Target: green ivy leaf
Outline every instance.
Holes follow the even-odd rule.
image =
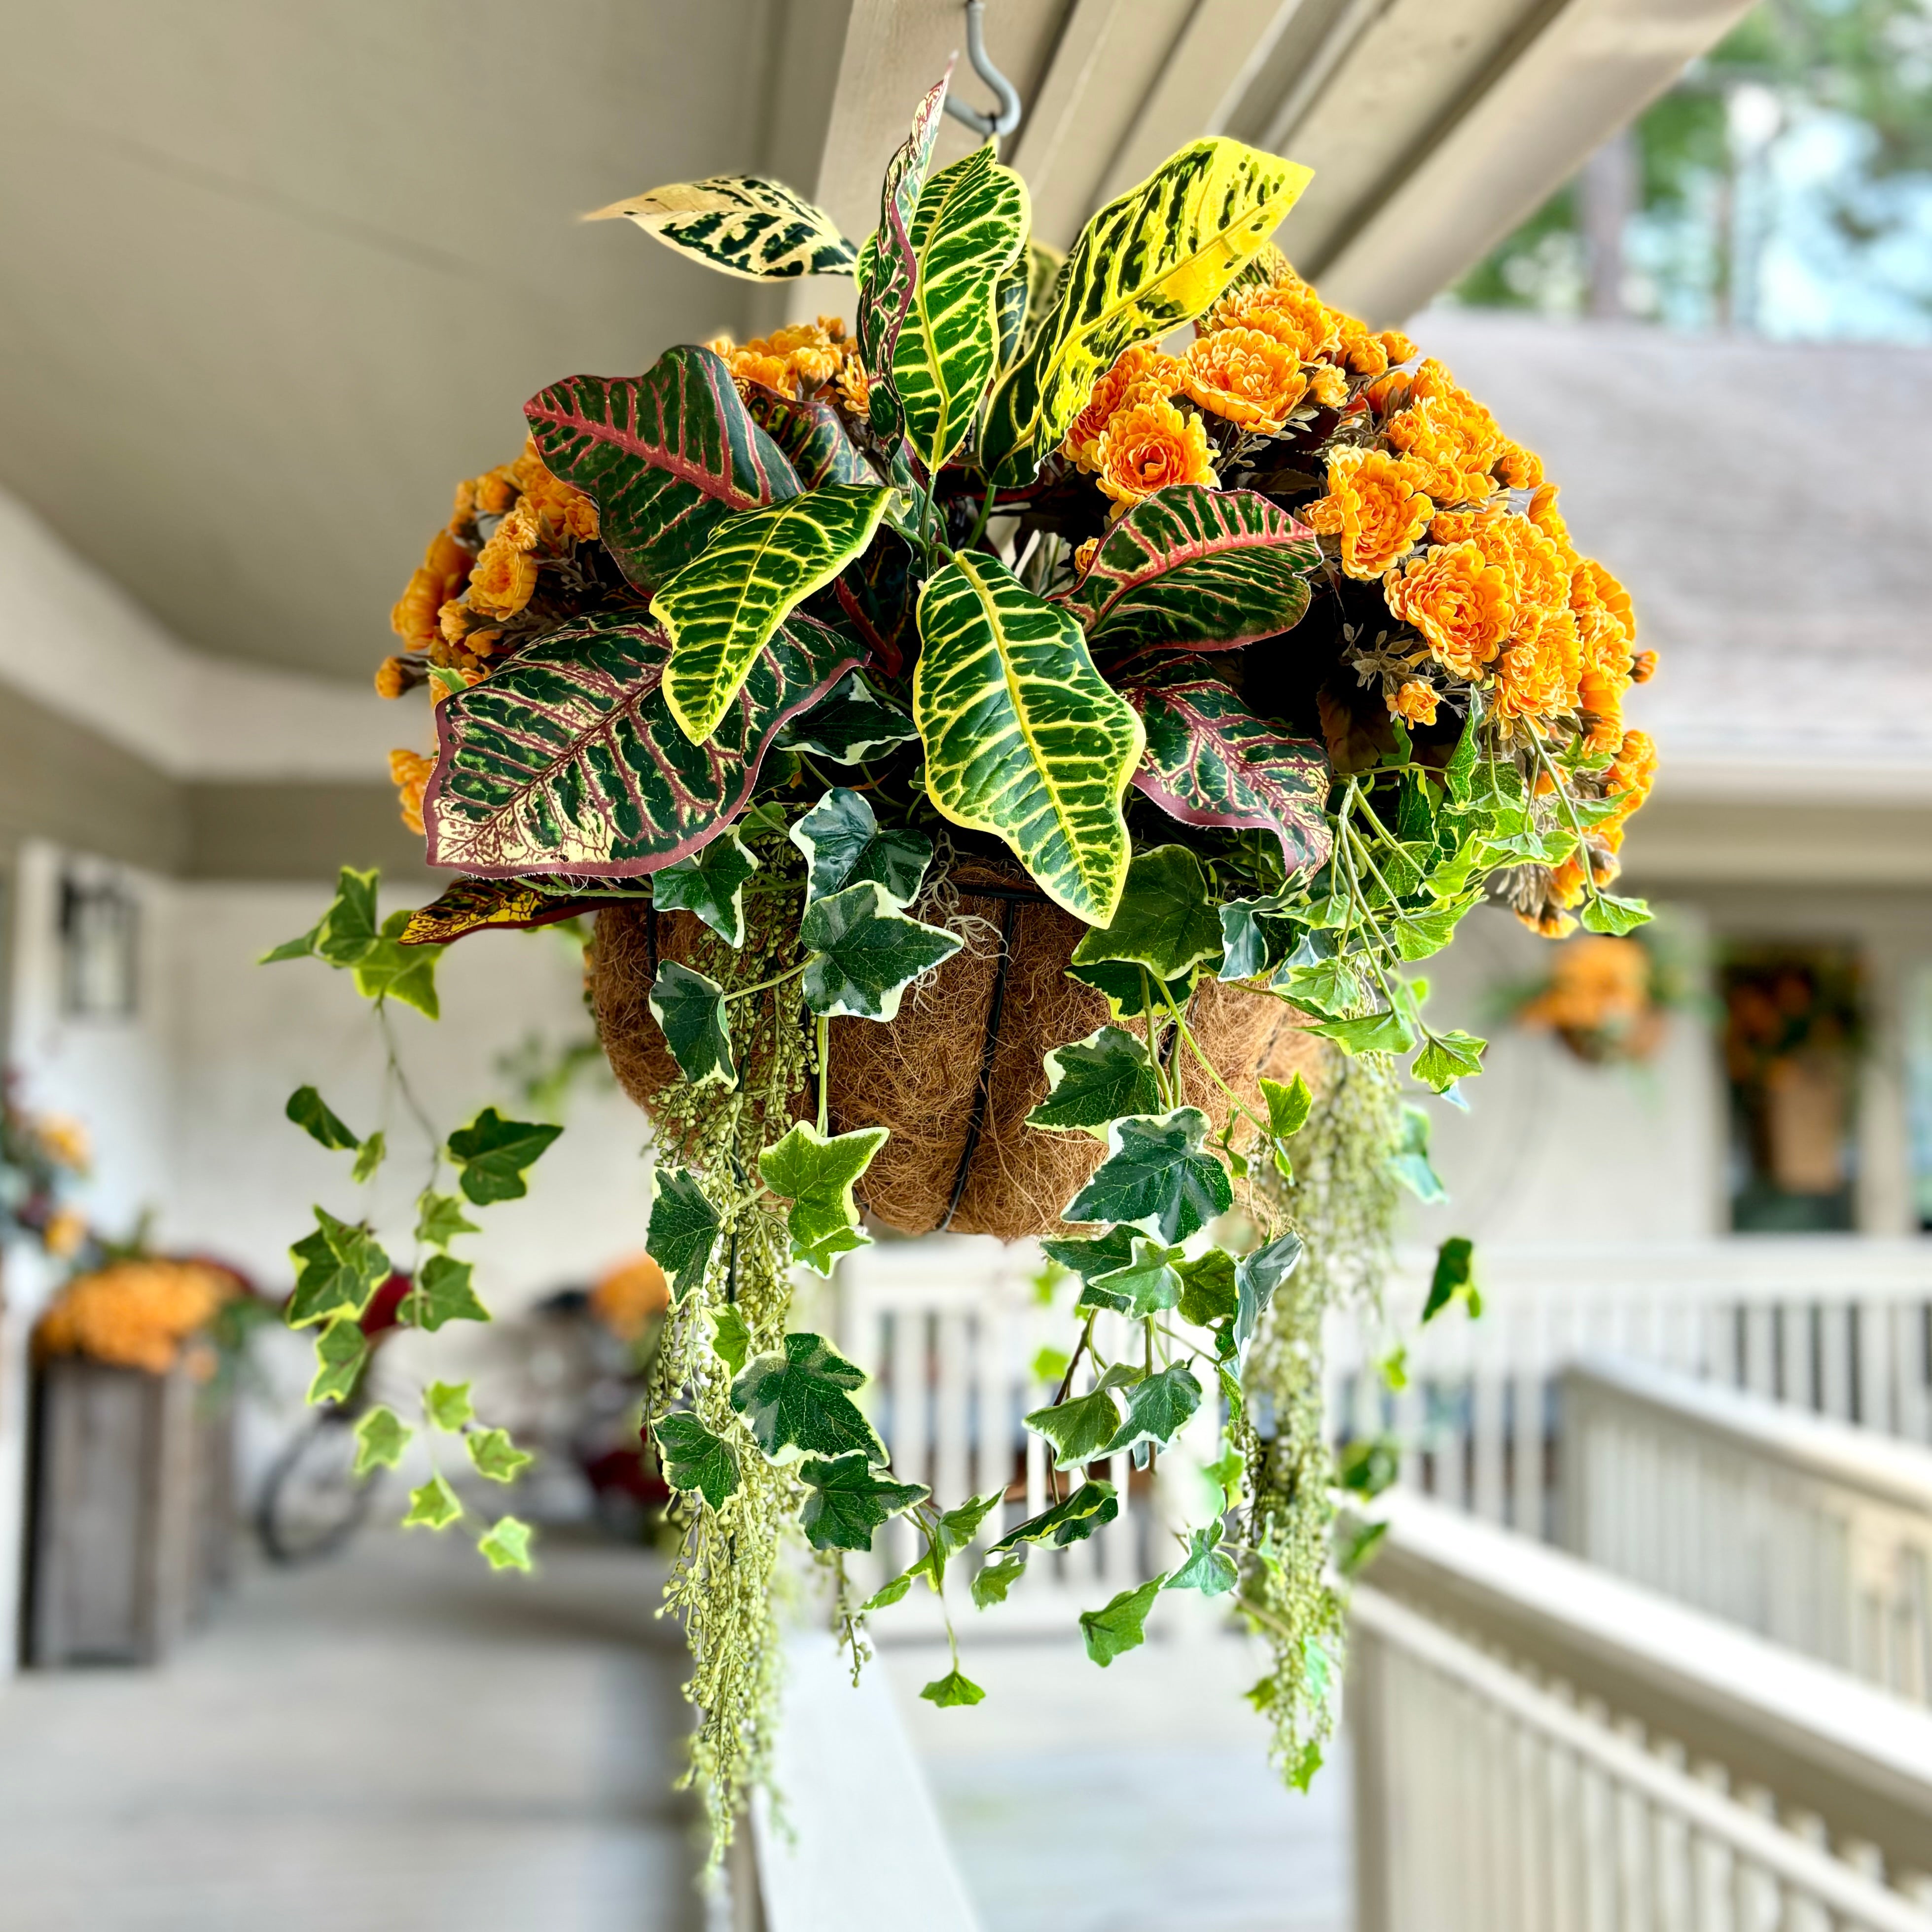
[[[505,1120],[494,1107],[485,1108],[469,1126],[450,1135],[446,1145],[450,1160],[461,1168],[460,1186],[463,1194],[478,1205],[524,1197],[528,1190],[523,1174],[562,1133],[560,1126]]]
[[[259,963],[272,963],[294,958],[317,957],[336,967],[352,966],[368,952],[377,938],[376,906],[379,871],[343,868],[339,873],[336,893],[316,925],[305,934],[272,949]]]
[[[1120,1592],[1100,1610],[1080,1612],[1079,1622],[1089,1659],[1102,1667],[1107,1667],[1116,1657],[1144,1642],[1144,1620],[1166,1580],[1165,1573],[1131,1590]]]
[[[1119,1515],[1118,1494],[1112,1484],[1090,1478],[1062,1502],[1052,1506],[1006,1533],[992,1545],[992,1556],[1034,1544],[1047,1544],[1060,1549],[1090,1537],[1095,1531]]]
[[[1431,1037],[1413,1062],[1412,1070],[1417,1078],[1440,1094],[1458,1079],[1475,1076],[1481,1072],[1481,1054],[1489,1044],[1486,1040],[1459,1030],[1452,1030],[1443,1035]]]
[[[797,1473],[809,1491],[802,1506],[800,1522],[812,1547],[869,1552],[877,1530],[889,1518],[926,1499],[931,1492],[924,1485],[893,1482],[873,1474],[867,1450],[856,1449],[830,1459],[806,1456],[799,1464]]]
[[[352,1474],[359,1478],[380,1467],[398,1467],[404,1448],[414,1435],[413,1430],[401,1423],[393,1411],[383,1405],[368,1410],[355,1426],[357,1447]]]
[[[1250,1253],[1238,1264],[1236,1274],[1239,1306],[1232,1335],[1237,1352],[1243,1357],[1258,1330],[1262,1317],[1280,1284],[1292,1274],[1303,1256],[1303,1244],[1299,1236],[1292,1232],[1280,1236]]]
[[[414,1235],[418,1242],[437,1248],[445,1248],[459,1235],[478,1232],[476,1226],[465,1217],[461,1202],[455,1197],[426,1192],[418,1198],[418,1216]]]
[[[670,1281],[674,1299],[680,1301],[703,1280],[722,1226],[719,1215],[694,1176],[676,1169],[660,1169],[656,1175],[655,1196],[646,1240],[646,1252],[663,1268]]]
[[[661,911],[685,910],[693,914],[735,949],[743,946],[746,934],[742,886],[758,868],[758,862],[736,832],[728,831],[689,854],[652,874],[652,904]]]
[[[440,1002],[434,981],[436,965],[446,947],[433,943],[405,946],[400,942],[412,916],[407,910],[400,910],[385,920],[374,944],[356,961],[353,969],[357,990],[364,997],[378,1001],[392,998],[412,1006],[432,1020],[440,1018]]]
[[[1414,962],[1432,956],[1450,944],[1458,925],[1475,902],[1472,899],[1457,899],[1438,908],[1425,911],[1399,910],[1395,918],[1395,934],[1399,956],[1404,962]]]
[[[1138,1319],[1178,1306],[1183,1292],[1183,1280],[1176,1265],[1183,1258],[1183,1249],[1164,1246],[1143,1238],[1134,1241],[1132,1257],[1126,1267],[1094,1277],[1086,1283],[1076,1306],[1106,1308]]]
[[[1142,1445],[1152,1444],[1164,1448],[1198,1408],[1204,1394],[1200,1383],[1185,1364],[1176,1364],[1145,1377],[1130,1394],[1126,1417],[1103,1452],[1110,1454],[1136,1451],[1137,1462],[1145,1465]]]
[[[439,1380],[430,1384],[423,1394],[424,1407],[430,1421],[437,1429],[450,1432],[460,1432],[475,1418],[471,1382],[450,1383]]]
[[[982,1688],[965,1677],[956,1666],[944,1676],[926,1684],[920,1693],[920,1697],[942,1708],[976,1705],[984,1700],[986,1694]]]
[[[1611,936],[1623,936],[1650,921],[1653,916],[1646,901],[1600,892],[1593,895],[1582,911],[1580,920],[1584,929],[1592,933]]]
[[[1389,1010],[1358,1018],[1322,1020],[1306,1030],[1335,1041],[1352,1054],[1371,1052],[1406,1053],[1415,1043],[1415,1035],[1406,1018],[1396,1010]]]
[[[1339,1487],[1370,1500],[1388,1490],[1399,1480],[1400,1471],[1400,1444],[1394,1437],[1385,1435],[1353,1441],[1343,1448],[1337,1456],[1336,1479]]]
[[[1390,1526],[1385,1520],[1355,1526],[1342,1536],[1336,1558],[1336,1568],[1344,1579],[1352,1579],[1364,1568],[1378,1550]]]
[[[1191,1532],[1186,1560],[1167,1580],[1164,1587],[1168,1590],[1191,1588],[1210,1598],[1234,1589],[1239,1582],[1239,1570],[1233,1558],[1220,1548],[1220,1526],[1216,1524],[1195,1529]]]
[[[488,1322],[490,1316],[471,1288],[472,1265],[439,1252],[428,1258],[418,1276],[413,1299],[416,1324],[431,1333],[454,1320]]]
[[[403,1520],[403,1527],[423,1526],[440,1531],[458,1519],[463,1514],[463,1505],[454,1491],[440,1473],[436,1473],[410,1492],[410,1508]]]
[[[715,1513],[740,1486],[740,1469],[736,1451],[729,1443],[708,1430],[696,1416],[686,1411],[663,1415],[651,1427],[659,1449],[664,1479],[674,1489],[698,1491]]]
[[[1459,1297],[1465,1300],[1472,1319],[1480,1317],[1482,1302],[1474,1280],[1473,1243],[1467,1238],[1456,1236],[1444,1240],[1440,1245],[1420,1322],[1426,1324]]]
[[[731,1384],[730,1401],[762,1450],[773,1462],[784,1462],[809,1454],[834,1458],[855,1448],[865,1450],[872,1462],[884,1464],[888,1459],[880,1438],[848,1392],[863,1384],[864,1372],[839,1354],[819,1335],[802,1331],[785,1336],[782,1352],[757,1355]]]
[[[650,994],[650,1009],[685,1080],[697,1087],[715,1083],[730,1090],[736,1087],[739,1076],[731,1051],[726,998],[720,986],[707,976],[675,961],[662,962]]]
[[[1299,1132],[1305,1124],[1312,1106],[1312,1094],[1303,1074],[1298,1072],[1286,1085],[1264,1076],[1260,1078],[1258,1084],[1268,1106],[1270,1135],[1278,1139],[1287,1139]]]
[[[904,909],[917,897],[933,853],[932,841],[924,834],[903,827],[881,832],[872,807],[862,794],[845,787],[835,787],[790,827],[788,836],[807,859],[807,904],[830,896],[844,887],[871,880],[881,885],[896,908]]]
[[[1204,1474],[1222,1486],[1226,1508],[1231,1509],[1238,1506],[1246,1466],[1244,1458],[1238,1448],[1230,1446],[1216,1461],[1204,1466]]]
[[[892,1606],[902,1600],[909,1592],[914,1580],[914,1572],[908,1570],[890,1580],[860,1606],[861,1615]]]
[[[1142,968],[1118,962],[1102,962],[1085,965],[1070,966],[1066,976],[1102,993],[1107,998],[1110,1015],[1116,1020],[1144,1017],[1150,1013],[1166,1018],[1170,1008],[1184,1012],[1194,989],[1195,979],[1192,974],[1165,982]]]
[[[1401,1112],[1401,1123],[1396,1147],[1390,1158],[1390,1166],[1396,1178],[1424,1204],[1437,1204],[1448,1199],[1448,1192],[1430,1162],[1430,1122],[1427,1114],[1420,1108],[1404,1105]]]
[[[1183,1320],[1202,1328],[1235,1316],[1239,1302],[1235,1261],[1229,1253],[1217,1247],[1209,1249],[1196,1258],[1174,1264],[1183,1287],[1178,1310]]]
[[[476,1545],[494,1570],[514,1568],[529,1574],[534,1568],[529,1552],[532,1531],[531,1526],[512,1516],[502,1516]]]
[[[728,1304],[712,1310],[709,1317],[713,1333],[713,1352],[734,1376],[742,1370],[751,1353],[752,1338],[748,1327],[736,1304]]]
[[[1100,1455],[1118,1430],[1120,1415],[1111,1394],[1098,1389],[1086,1395],[1031,1412],[1024,1418],[1025,1424],[1051,1442],[1055,1450],[1054,1467],[1061,1470],[1083,1466]]]
[[[344,1222],[317,1206],[314,1209],[318,1228],[290,1250],[298,1272],[285,1316],[289,1326],[300,1328],[338,1315],[359,1316],[375,1288],[391,1272],[390,1258],[365,1228]]]
[[[843,764],[865,764],[917,736],[916,729],[907,714],[877,697],[860,672],[854,670],[817,705],[786,725],[774,742],[778,748],[794,749]]]
[[[1101,1028],[1082,1041],[1052,1048],[1043,1058],[1048,1082],[1048,1096],[1028,1114],[1027,1124],[1036,1129],[1084,1131],[1104,1139],[1106,1125],[1124,1115],[1153,1114],[1160,1109],[1160,1084],[1144,1044],[1133,1035],[1112,1025]]]
[[[380,1129],[372,1133],[360,1146],[352,1171],[352,1180],[358,1185],[368,1180],[380,1166],[386,1154],[386,1143],[385,1133]]]
[[[535,1459],[530,1453],[518,1448],[506,1429],[497,1427],[472,1431],[465,1439],[472,1463],[480,1474],[493,1481],[506,1484],[514,1482],[522,1470]]]
[[[885,887],[874,880],[848,887],[807,907],[801,922],[800,939],[812,955],[802,980],[803,997],[812,1012],[824,1016],[847,1016],[889,1022],[897,1017],[904,989],[916,979],[956,954],[964,943],[959,935],[914,920],[897,908]]]
[[[759,1156],[760,1174],[774,1193],[791,1202],[787,1221],[794,1257],[822,1276],[829,1276],[836,1255],[866,1244],[852,1189],[889,1136],[886,1127],[870,1127],[826,1138],[810,1123],[800,1122]]]
[[[316,1370],[307,1393],[307,1401],[313,1405],[325,1400],[345,1401],[353,1392],[368,1356],[368,1342],[354,1316],[344,1315],[334,1318],[319,1333],[316,1344]]]
[[[1222,956],[1223,944],[1220,917],[1209,896],[1205,875],[1196,855],[1185,846],[1170,844],[1133,854],[1118,908],[1108,926],[1084,933],[1071,956],[1075,966],[1115,962],[1144,968],[1162,980],[1174,980]]]
[[[1005,1601],[1015,1583],[1024,1575],[1026,1566],[1024,1555],[1002,1562],[989,1562],[977,1570],[970,1583],[970,1594],[976,1607],[982,1610]]]
[[[1030,1365],[1030,1374],[1034,1382],[1058,1385],[1071,1366],[1071,1357],[1065,1350],[1045,1344],[1036,1352]]]
[[[1214,969],[1217,977],[1228,981],[1258,977],[1283,960],[1300,928],[1294,921],[1282,916],[1288,908],[1286,893],[1260,898],[1223,902],[1218,908],[1222,946],[1221,961]]]
[[[1078,1275],[1084,1282],[1125,1267],[1132,1261],[1137,1237],[1130,1228],[1114,1228],[1096,1239],[1045,1238],[1040,1246],[1050,1260]]]
[[[1138,1116],[1114,1122],[1108,1131],[1108,1156],[1063,1214],[1067,1220],[1130,1224],[1172,1244],[1184,1240],[1232,1206],[1232,1188],[1226,1169],[1204,1145],[1209,1123],[1200,1110],[1190,1106],[1162,1116]]]
[[[330,1109],[313,1085],[303,1085],[290,1095],[285,1107],[285,1117],[301,1127],[323,1148],[332,1150],[345,1150],[358,1147],[358,1137]]]

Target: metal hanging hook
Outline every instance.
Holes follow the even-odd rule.
[[[974,71],[992,88],[1000,104],[997,116],[989,116],[963,103],[949,90],[944,103],[945,112],[984,136],[1009,136],[1018,128],[1022,116],[1022,104],[1018,92],[992,62],[986,52],[984,36],[985,0],[966,0],[968,55]]]

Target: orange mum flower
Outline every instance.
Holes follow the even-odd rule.
[[[1536,488],[1544,482],[1544,472],[1540,458],[1521,445],[1513,442],[1508,443],[1496,466],[1496,476],[1505,486],[1512,488]]]
[[[1548,618],[1568,609],[1571,575],[1555,543],[1525,518],[1493,506],[1477,512],[1439,512],[1430,524],[1432,540],[1440,544],[1474,541],[1488,560],[1503,570],[1508,582],[1513,610],[1512,635],[1523,640],[1532,640]]]
[[[392,656],[384,658],[375,674],[374,684],[378,694],[387,700],[400,698],[409,687],[406,669],[400,658]]]
[[[1145,385],[1160,385],[1160,394],[1169,398],[1183,386],[1183,365],[1178,359],[1163,355],[1154,344],[1137,344],[1124,351],[1096,382],[1087,404],[1070,426],[1062,445],[1064,453],[1084,470],[1094,471],[1101,468],[1097,446],[1113,415],[1127,404],[1129,392]]]
[[[1308,387],[1294,352],[1274,336],[1249,328],[1231,328],[1198,338],[1180,362],[1184,391],[1199,406],[1241,427],[1270,434],[1280,431]]]
[[[1430,724],[1436,721],[1438,699],[1437,692],[1425,680],[1410,680],[1404,681],[1395,693],[1386,699],[1390,713],[1415,724]]]
[[[1166,400],[1150,399],[1136,402],[1113,415],[1100,439],[1096,452],[1100,488],[1124,509],[1170,484],[1215,484],[1204,422],[1200,417],[1188,416]]]
[[[1492,413],[1455,385],[1442,365],[1430,359],[1422,363],[1412,381],[1410,402],[1386,424],[1389,441],[1427,471],[1429,494],[1444,504],[1480,501],[1494,492],[1496,485],[1489,472],[1504,454],[1506,442]]]
[[[514,519],[506,518],[479,555],[469,581],[468,598],[470,608],[500,620],[515,617],[527,604],[537,587],[538,561],[519,538],[527,534],[521,526],[513,528]]]
[[[426,831],[422,809],[425,789],[434,769],[434,759],[406,749],[398,749],[389,752],[389,764],[392,782],[397,785],[400,815],[405,825],[421,836]]]
[[[438,532],[425,550],[424,563],[413,573],[402,598],[392,609],[392,628],[414,648],[427,648],[436,635],[436,615],[443,602],[459,593],[475,560],[475,554],[444,530]]]
[[[511,466],[502,465],[475,479],[470,487],[477,514],[500,515],[507,512],[520,493],[521,486]]]
[[[1617,627],[1627,645],[1634,644],[1636,629],[1634,608],[1628,591],[1614,576],[1593,559],[1580,560],[1572,574],[1569,589],[1569,605],[1582,616],[1586,611],[1600,610]]]
[[[1403,460],[1380,452],[1348,448],[1329,457],[1328,473],[1329,495],[1309,506],[1304,518],[1316,532],[1340,536],[1340,561],[1346,574],[1365,580],[1379,576],[1415,545],[1428,526],[1433,506],[1423,490],[1421,475]]]
[[[523,452],[512,467],[525,492],[524,500],[542,521],[545,543],[556,547],[564,534],[579,541],[594,540],[598,535],[599,526],[596,504],[586,494],[554,476],[544,464],[533,438],[527,438]]]
[[[1316,362],[1306,370],[1310,392],[1323,406],[1339,409],[1348,400],[1348,379],[1344,371],[1329,362]]]
[[[1508,638],[1513,613],[1507,578],[1502,569],[1486,560],[1480,546],[1472,542],[1432,548],[1399,572],[1390,571],[1383,578],[1385,601],[1393,616],[1412,625],[1427,640],[1438,660],[1456,676],[1468,680],[1478,679]]]
[[[1210,331],[1239,327],[1268,333],[1292,350],[1300,362],[1312,362],[1337,345],[1342,337],[1344,318],[1326,308],[1313,289],[1291,272],[1268,288],[1245,292],[1223,304],[1212,316]]]
[[[871,386],[870,380],[855,350],[845,356],[837,379],[837,392],[850,414],[863,419],[868,413]]]
[[[1654,785],[1658,764],[1656,745],[1648,734],[1632,729],[1624,734],[1619,749],[1606,776],[1606,791],[1620,801],[1617,812],[1599,829],[1615,830],[1620,836],[1622,826],[1646,802]]]
[[[1658,661],[1658,652],[1654,650],[1646,650],[1636,652],[1630,661],[1630,676],[1632,684],[1647,683],[1654,674]]]
[[[1574,620],[1566,612],[1556,614],[1542,623],[1533,638],[1514,640],[1497,659],[1495,665],[1496,713],[1501,718],[1552,717],[1575,706],[1580,664]]]

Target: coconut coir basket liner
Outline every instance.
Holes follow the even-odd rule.
[[[830,1024],[830,1113],[834,1132],[883,1124],[891,1132],[856,1192],[873,1220],[910,1235],[946,1229],[1012,1240],[1048,1232],[1105,1153],[1093,1136],[1032,1130],[1024,1118],[1046,1094],[1045,1052],[1088,1035],[1109,1019],[1104,997],[1065,976],[1072,950],[1087,927],[1044,897],[1022,874],[971,862],[956,866],[920,916],[961,933],[963,949],[906,995],[894,1022],[837,1018]],[[647,1004],[658,961],[687,959],[702,930],[692,915],[615,905],[598,913],[590,982],[601,1040],[620,1085],[644,1111],[679,1073]],[[1192,1033],[1226,1083],[1264,1115],[1256,1080],[1261,1074],[1287,1082],[1298,1070],[1316,1084],[1324,1046],[1280,1000],[1204,980],[1186,1014]],[[1217,1122],[1226,1118],[1226,1098],[1184,1046],[1178,1048],[1183,1097]]]

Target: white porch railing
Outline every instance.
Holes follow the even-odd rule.
[[[1562,1378],[1562,1543],[1587,1561],[1923,1703],[1932,1702],[1932,1452],[1644,1364],[1588,1358]]]
[[[1355,1597],[1348,1708],[1355,1767],[1358,1932],[1769,1932],[1799,1928],[1924,1932],[1932,1920],[1932,1718],[1739,1630],[1418,1497],[1397,1497],[1382,1553]]]

